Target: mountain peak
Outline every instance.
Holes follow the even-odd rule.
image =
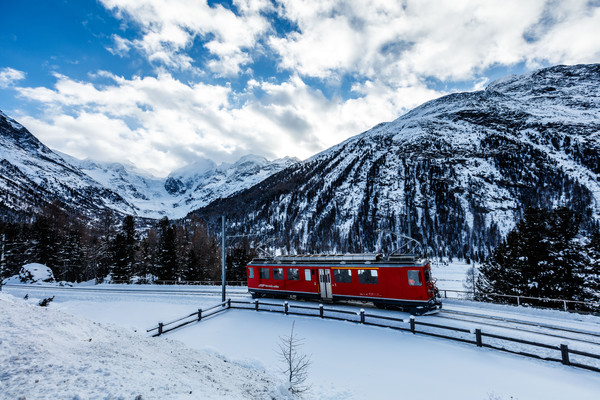
[[[369,252],[390,250],[396,241],[383,231],[407,234],[410,222],[412,237],[420,241],[429,255],[442,257],[453,256],[478,260],[484,259],[514,225],[527,207],[552,208],[565,205],[586,216],[584,229],[591,229],[600,217],[600,105],[598,101],[600,82],[599,65],[578,65],[554,67],[494,81],[487,90],[452,94],[425,103],[390,123],[380,124],[288,169],[286,174],[275,174],[257,186],[198,211],[199,216],[228,213],[233,229],[251,229],[282,239],[280,246],[295,246],[297,251]]]

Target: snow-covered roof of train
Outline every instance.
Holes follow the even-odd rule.
[[[360,254],[332,254],[310,255],[285,255],[270,257],[255,258],[251,263],[341,263],[373,263],[377,262],[411,264],[422,264],[427,262],[416,255],[395,255],[385,256],[380,253],[362,253]]]

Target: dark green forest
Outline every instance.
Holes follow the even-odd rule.
[[[56,207],[48,207],[31,222],[0,222],[0,234],[2,239],[3,253],[2,277],[6,278],[18,274],[23,265],[34,262],[44,264],[51,268],[57,281],[78,282],[96,279],[100,282],[108,278],[113,282],[136,283],[187,281],[208,283],[221,280],[221,239],[210,232],[205,221],[190,219],[170,221],[166,216],[152,225],[136,226],[136,221],[131,215],[119,220],[111,213],[107,213],[101,223],[92,226]],[[227,245],[227,280],[236,281],[245,279],[245,265],[255,254],[247,240],[237,240]]]

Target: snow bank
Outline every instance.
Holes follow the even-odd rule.
[[[19,274],[9,278],[4,281],[4,284],[33,283],[52,282],[55,281],[53,273],[51,269],[45,265],[37,263],[30,263],[23,266],[20,271]]]
[[[95,398],[110,399],[133,399],[140,395],[142,399],[261,399],[284,398],[288,395],[282,385],[257,366],[234,363],[220,356],[188,348],[179,342],[163,338],[147,338],[116,327],[106,327],[54,309],[34,306],[5,293],[0,293],[0,314],[2,318],[2,328],[0,332],[0,398],[5,399]]]

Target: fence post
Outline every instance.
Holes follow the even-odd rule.
[[[202,309],[198,309],[198,321],[201,321],[202,317]]]
[[[231,308],[231,299],[230,297],[227,301],[227,307],[228,309]]]
[[[570,365],[569,354],[569,352],[567,344],[561,344],[560,346],[562,359],[562,363],[565,365]]]
[[[564,307],[564,311],[568,311],[567,307],[567,303],[566,300],[563,300]]]
[[[320,317],[323,318],[324,318],[324,311],[323,304],[321,304],[319,305]]]
[[[517,296],[517,305],[520,306],[520,298],[521,297]]]
[[[158,324],[158,336],[160,336],[163,332],[163,324],[164,323],[160,322]]]
[[[255,310],[258,311],[259,309],[259,300],[257,300],[259,299],[255,300]]]
[[[360,311],[360,321],[363,325],[365,322],[365,311],[366,310],[362,309]]]
[[[288,312],[289,306],[287,301],[285,301],[284,306],[284,311],[287,316],[288,314]]]
[[[475,329],[476,341],[477,348],[478,347],[482,347],[482,338],[481,329]]]
[[[415,325],[415,320],[414,316],[411,315],[410,318],[410,329],[413,334],[417,333],[416,332]]]

